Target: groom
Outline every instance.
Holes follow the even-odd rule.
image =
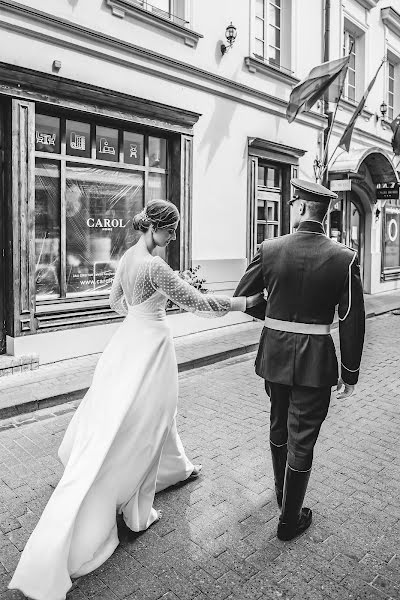
[[[268,299],[245,312],[265,321],[255,365],[257,374],[265,380],[265,388],[271,403],[270,428],[270,444],[277,500],[281,511],[277,533],[279,540],[290,540],[306,530],[312,522],[312,511],[302,507],[312,466],[313,450],[322,424],[328,412],[332,386],[337,385],[338,398],[346,398],[353,394],[358,378],[364,338],[365,320],[363,293],[356,251],[327,238],[322,224],[331,200],[338,196],[321,185],[301,179],[291,179],[296,193],[290,201],[292,223],[297,232],[277,238],[265,240],[235,290],[235,296],[248,296],[267,289]],[[338,306],[341,361],[341,376],[338,380],[338,366],[330,330],[336,306]]]

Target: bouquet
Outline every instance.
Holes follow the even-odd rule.
[[[206,280],[200,277],[198,273],[201,268],[199,264],[198,266],[187,269],[186,270],[177,272],[179,277],[195,288],[201,293],[209,293],[209,290],[204,287]],[[178,308],[171,300],[168,300],[167,305],[167,310],[175,307]]]

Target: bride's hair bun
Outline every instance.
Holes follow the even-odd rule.
[[[134,216],[132,224],[134,229],[138,231],[145,232],[150,228],[151,222],[145,213],[145,211],[144,210]]]
[[[176,223],[180,218],[179,211],[173,203],[165,200],[151,200],[141,212],[134,216],[132,224],[134,229],[145,233],[152,224],[155,228],[166,228]]]

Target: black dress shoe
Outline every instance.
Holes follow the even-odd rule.
[[[288,541],[295,538],[301,534],[311,525],[312,519],[312,513],[311,509],[303,507],[301,511],[298,521],[294,523],[289,523],[281,521],[281,518],[280,518],[277,531],[277,537],[282,541]]]

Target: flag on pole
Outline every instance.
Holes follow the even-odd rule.
[[[324,93],[335,80],[340,76],[342,82],[345,76],[350,58],[350,54],[342,58],[321,64],[313,68],[305,79],[296,86],[292,90],[286,112],[286,117],[290,124],[295,119],[297,115],[307,110],[310,110],[317,100],[321,98]]]
[[[355,123],[358,117],[362,111],[364,107],[365,103],[370,91],[375,83],[377,76],[385,60],[384,58],[379,66],[375,75],[369,84],[354,113],[345,129],[345,130],[340,139],[338,146],[347,152],[349,152],[351,140]]]
[[[390,126],[393,132],[392,140],[391,141],[393,151],[396,157],[400,155],[400,113],[390,124]]]

